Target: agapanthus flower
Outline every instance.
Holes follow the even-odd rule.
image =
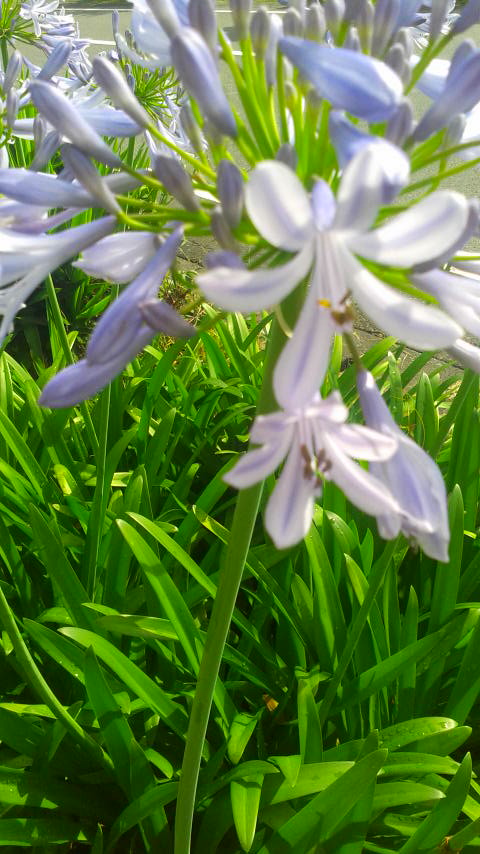
[[[91,397],[113,380],[138,353],[160,332],[176,337],[191,337],[196,331],[167,303],[157,298],[159,286],[171,265],[183,236],[181,229],[177,229],[163,243],[140,274],[105,311],[91,335],[84,358],[58,373],[45,387],[39,400],[40,404],[52,408],[68,407]]]
[[[0,326],[0,342],[10,330],[15,316],[36,287],[56,268],[91,244],[113,231],[116,223],[116,218],[109,216],[54,234],[33,234],[4,229],[0,229],[0,312],[2,319]]]
[[[380,535],[388,540],[396,536],[401,532],[415,543],[419,544],[423,551],[431,557],[444,562],[448,561],[449,530],[446,489],[441,473],[433,459],[401,430],[394,421],[387,406],[380,393],[371,374],[362,370],[357,377],[360,400],[366,422],[370,427],[397,441],[397,450],[387,459],[373,461],[370,466],[371,473],[386,485],[398,503],[397,509],[386,508],[376,516]]]
[[[348,412],[337,391],[322,400],[318,394],[300,408],[292,408],[257,417],[251,429],[251,443],[261,446],[248,451],[225,477],[226,482],[237,488],[243,489],[263,480],[284,462],[282,472],[266,506],[265,526],[277,548],[287,548],[301,541],[310,529],[315,498],[321,496],[323,480],[335,482],[356,506],[372,515],[398,512],[398,505],[387,488],[352,458],[374,461],[387,460],[395,451],[397,445],[394,439],[363,426],[346,423]]]
[[[411,298],[382,282],[359,261],[357,256],[375,261],[379,265],[408,269],[417,266],[435,266],[439,253],[453,253],[475,226],[469,201],[457,192],[438,191],[375,229],[370,229],[380,207],[391,199],[392,189],[388,174],[392,172],[398,178],[398,160],[405,156],[391,146],[391,157],[378,158],[377,147],[366,145],[350,162],[344,172],[336,199],[326,182],[317,180],[310,197],[297,176],[285,165],[276,161],[263,161],[252,171],[245,193],[246,209],[259,234],[273,246],[296,254],[285,263],[266,269],[233,269],[228,266],[214,268],[198,277],[198,283],[208,297],[223,309],[250,312],[277,306],[310,273],[306,297],[292,335],[283,350],[274,373],[274,389],[277,400],[283,406],[303,406],[318,388],[326,372],[333,333],[351,330],[352,317],[348,304],[350,295],[378,327],[416,348],[430,350],[447,347],[463,335],[463,328],[438,308]]]

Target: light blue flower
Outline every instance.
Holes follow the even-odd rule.
[[[45,387],[39,400],[40,404],[52,408],[60,408],[74,405],[92,396],[114,379],[137,354],[160,332],[177,337],[190,337],[195,331],[172,307],[157,298],[159,285],[173,262],[183,236],[181,229],[177,229],[165,241],[142,272],[123,292],[102,315],[89,340],[85,358],[61,371]]]
[[[344,110],[369,122],[378,122],[386,120],[395,112],[403,93],[403,86],[400,79],[391,68],[379,60],[361,53],[341,48],[323,46],[311,41],[291,37],[279,39],[279,48],[284,54],[313,86],[321,96],[331,103],[334,108]]]
[[[448,561],[449,530],[446,492],[442,475],[432,458],[412,440],[401,431],[394,421],[370,373],[363,371],[356,377],[362,408],[366,422],[370,427],[397,441],[397,451],[386,460],[374,461],[370,467],[371,473],[387,487],[398,503],[397,510],[386,508],[376,516],[380,535],[389,540],[401,532],[420,546],[428,556],[444,562]]]
[[[273,382],[276,397],[281,406],[299,407],[305,404],[319,387],[326,372],[333,334],[351,330],[352,315],[348,305],[350,295],[379,328],[417,348],[431,350],[447,347],[463,335],[463,329],[439,308],[411,298],[381,282],[355,256],[361,256],[388,267],[410,268],[416,265],[434,266],[439,252],[453,251],[465,240],[468,229],[472,228],[470,203],[461,194],[448,191],[438,191],[371,231],[379,208],[392,191],[387,175],[398,170],[397,158],[406,156],[391,145],[390,156],[379,157],[376,145],[364,147],[350,162],[344,172],[336,199],[325,181],[317,181],[310,198],[297,177],[285,164],[275,161],[263,161],[254,169],[246,186],[246,209],[259,234],[273,246],[296,254],[285,263],[268,269],[234,269],[230,266],[214,268],[199,276],[198,283],[206,295],[223,309],[248,312],[262,310],[279,304],[310,273],[306,296],[292,335],[285,346],[275,368]]]
[[[387,487],[351,459],[384,460],[392,455],[396,449],[396,441],[366,427],[345,423],[348,413],[337,391],[324,400],[317,395],[302,408],[292,408],[256,418],[251,431],[251,442],[260,446],[248,452],[224,478],[232,486],[243,489],[263,480],[284,462],[283,468],[277,483],[268,501],[265,514],[265,526],[277,548],[282,549],[295,545],[305,537],[310,528],[315,498],[321,496],[323,479],[337,484],[354,504],[369,514],[377,515],[386,511],[397,512],[398,508]]]

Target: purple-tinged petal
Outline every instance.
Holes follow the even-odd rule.
[[[391,457],[397,449],[397,441],[391,436],[384,435],[377,430],[355,424],[344,424],[339,425],[335,433],[335,440],[340,450],[349,457],[370,461],[382,461]]]
[[[173,261],[183,236],[182,230],[178,229],[167,238],[143,271],[106,310],[92,332],[87,348],[86,354],[88,362],[103,363],[120,358],[123,351],[128,350],[131,339],[144,324],[139,305],[155,297],[162,281]],[[153,334],[150,328],[151,338]]]
[[[259,232],[268,242],[277,247],[291,251],[299,250],[311,237],[313,233],[312,211],[308,195],[296,174],[286,165],[278,161],[263,161],[251,173],[245,191],[245,201],[248,215]]]
[[[461,194],[453,191],[443,190],[432,194],[377,229],[368,233],[351,236],[348,241],[349,248],[357,254],[387,266],[406,268],[410,268],[437,258],[440,246],[441,251],[447,253],[450,247],[455,248],[459,237],[463,235],[468,224],[470,215],[469,201]]]
[[[59,178],[51,174],[33,172],[23,168],[0,170],[0,192],[9,198],[31,205],[36,205],[46,208],[69,207],[73,206],[86,207],[90,205],[92,201],[90,194],[83,189]]]
[[[276,399],[281,406],[290,410],[307,405],[318,390],[324,378],[328,365],[330,351],[335,331],[335,327],[329,310],[318,303],[317,290],[311,285],[292,335],[284,347],[274,369],[273,386]]]
[[[331,103],[334,108],[343,109],[356,116],[370,122],[384,121],[392,115],[400,102],[403,92],[402,80],[384,63],[364,54],[345,49],[320,46],[316,43],[296,38],[282,38],[279,42],[280,49],[313,85],[321,96]]]
[[[80,260],[74,262],[74,266],[82,270],[88,275],[104,280],[123,284],[130,282],[139,275],[159,248],[159,236],[151,232],[122,232],[111,235],[98,241],[84,251]]]
[[[189,323],[171,306],[163,300],[155,299],[139,303],[140,313],[144,322],[153,330],[157,333],[177,338],[190,338],[196,334],[195,328]]]
[[[55,129],[69,141],[79,146],[84,151],[96,159],[114,168],[122,167],[121,161],[118,157],[92,128],[70,101],[60,90],[48,82],[34,80],[29,83],[29,89],[33,102],[42,115],[52,124]]]
[[[388,142],[377,142],[363,146],[349,163],[344,172],[337,197],[337,211],[335,222],[335,229],[353,229],[359,232],[368,229],[376,218],[379,208],[391,201],[401,187],[407,183],[410,169],[409,161],[404,152]]]
[[[235,119],[224,91],[222,85],[217,67],[208,47],[200,35],[193,29],[185,27],[173,39],[170,46],[172,62],[183,83],[198,104],[202,112],[221,133],[234,137],[238,134]]]
[[[313,245],[307,244],[301,251],[285,264],[266,269],[258,269],[252,270],[223,267],[212,269],[198,276],[197,283],[208,298],[222,309],[234,311],[247,312],[270,308],[280,303],[304,278],[311,266],[313,258]]]
[[[433,350],[442,349],[453,344],[456,339],[461,336],[463,331],[460,326],[437,308],[406,296],[400,292],[382,283],[361,265],[356,262],[352,267],[351,286],[353,297],[360,307],[379,328],[409,345],[420,350]]]
[[[250,435],[251,444],[274,444],[283,441],[287,435],[288,438],[288,444],[290,444],[296,419],[295,415],[289,414],[282,410],[273,412],[266,415],[261,415],[256,417],[251,428]]]
[[[466,367],[477,373],[480,373],[480,349],[472,344],[462,339],[458,339],[452,346],[446,348],[448,353]]]
[[[322,178],[316,181],[312,190],[311,204],[315,225],[317,229],[322,231],[330,228],[334,220],[336,211],[336,200],[330,187]]]
[[[276,547],[280,549],[288,548],[303,540],[310,528],[313,512],[314,496],[321,491],[313,475],[305,476],[305,462],[302,457],[299,444],[294,443],[291,448],[278,481],[268,501],[265,514],[265,526]]]
[[[331,468],[326,472],[326,476],[340,488],[354,505],[369,514],[377,516],[386,512],[394,512],[398,507],[397,503],[388,488],[378,479],[364,469],[337,448],[334,432],[323,435],[322,442],[328,460],[331,464]]]
[[[254,449],[243,455],[234,467],[224,476],[224,480],[230,485],[238,489],[244,489],[263,480],[277,469],[287,454],[289,443],[289,436],[287,434],[274,443],[264,445],[260,448]]]

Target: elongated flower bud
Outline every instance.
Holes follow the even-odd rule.
[[[264,60],[266,55],[268,43],[270,35],[270,17],[265,7],[261,6],[254,13],[251,19],[250,28],[250,34],[254,51],[257,59]]]
[[[430,23],[429,29],[430,35],[430,39],[432,43],[436,41],[441,34],[443,25],[444,25],[450,4],[450,0],[436,0],[431,4]]]
[[[180,29],[180,21],[175,8],[173,0],[146,0],[148,6],[156,19],[165,32],[170,38],[174,38]]]
[[[301,37],[303,34],[303,22],[300,14],[295,8],[289,8],[283,17],[283,31],[285,36],[292,37]]]
[[[188,138],[194,150],[198,152],[203,152],[203,140],[201,131],[196,121],[190,106],[186,103],[182,105],[180,112],[180,121],[182,129]]]
[[[164,186],[166,190],[178,200],[186,210],[193,211],[198,211],[200,206],[198,201],[195,196],[191,180],[183,167],[179,161],[172,157],[164,155],[156,155],[153,159],[152,163],[155,173]]]
[[[12,88],[8,90],[6,101],[6,118],[7,124],[11,127],[13,127],[18,113],[19,105],[19,100],[18,91]]]
[[[104,182],[101,176],[88,157],[73,145],[65,144],[62,147],[62,156],[65,164],[73,173],[82,186],[86,189],[97,203],[107,211],[115,215],[120,211],[120,207],[111,191]]]
[[[62,69],[66,64],[71,54],[72,50],[71,42],[65,41],[61,41],[52,51],[36,79],[46,81],[50,79]]]
[[[215,60],[217,59],[217,24],[214,6],[211,0],[190,0],[188,8],[188,14],[191,27],[199,32],[208,46]]]
[[[144,322],[155,332],[177,338],[189,338],[196,334],[196,330],[164,300],[154,299],[139,303],[139,309]]]
[[[235,137],[237,133],[236,123],[227,98],[224,92],[217,67],[205,42],[195,30],[186,27],[171,41],[171,53],[172,61],[180,78],[192,96],[197,102],[204,115],[224,134]]]
[[[242,215],[244,200],[244,182],[241,174],[237,166],[231,160],[221,160],[218,166],[217,181],[217,188],[222,210],[228,225],[233,229],[239,224]]]
[[[461,10],[458,18],[453,25],[452,29],[452,33],[456,35],[462,33],[475,24],[480,23],[480,0],[469,0],[466,6]]]
[[[8,61],[3,84],[3,89],[6,94],[13,85],[21,71],[22,63],[22,57],[19,51],[15,50],[11,55]]]
[[[145,109],[141,106],[124,77],[117,67],[111,62],[100,56],[93,58],[93,73],[96,81],[104,91],[111,99],[115,106],[119,107],[136,122],[142,127],[147,127],[153,123]]]
[[[237,38],[241,41],[247,38],[248,34],[251,9],[252,4],[250,0],[230,0],[230,9]]]
[[[391,142],[399,146],[401,146],[412,133],[414,120],[413,113],[413,108],[409,99],[404,99],[393,116],[388,122],[385,136]]]
[[[370,51],[373,34],[373,23],[375,10],[371,0],[360,0],[360,4],[357,21],[357,28],[363,53],[369,53]]]
[[[47,82],[35,80],[30,82],[29,87],[32,99],[37,108],[54,128],[69,141],[76,145],[96,159],[114,168],[122,166],[120,158],[116,155],[93,129],[61,91]]]
[[[294,172],[296,169],[298,160],[298,156],[295,147],[290,143],[284,143],[278,150],[275,156],[275,159],[291,168]]]
[[[349,29],[343,45],[346,49],[357,52],[361,52],[361,47],[358,32],[356,28],[352,26]]]
[[[373,24],[373,32],[371,49],[374,56],[382,56],[387,48],[389,43],[396,28],[400,5],[400,0],[378,0],[375,9]]]
[[[233,252],[237,252],[238,246],[232,234],[229,226],[221,208],[217,207],[211,212],[211,231],[217,241],[222,248]]]
[[[324,3],[326,23],[328,29],[335,40],[338,36],[340,27],[343,21],[345,10],[345,5],[344,0],[325,0],[325,5]]]
[[[325,15],[323,9],[318,2],[312,4],[306,9],[305,20],[305,36],[310,40],[321,42],[323,41],[326,31],[326,26]]]

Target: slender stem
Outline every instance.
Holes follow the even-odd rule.
[[[96,585],[98,556],[105,513],[105,496],[107,485],[105,481],[106,475],[106,466],[111,390],[111,385],[108,385],[101,394],[101,402],[99,443],[96,455],[96,480],[94,496],[89,521],[86,542],[86,559],[87,571],[86,588],[89,596],[94,602]]]
[[[73,364],[74,360],[71,351],[64,325],[61,311],[56,292],[51,275],[48,275],[46,279],[46,289],[54,324],[58,335],[65,359],[68,365]],[[86,430],[88,434],[91,447],[93,452],[96,453],[98,448],[98,442],[89,409],[86,403],[81,403],[80,408],[84,421]]]
[[[196,690],[192,705],[178,793],[175,827],[175,854],[189,854],[196,793],[205,736],[216,682],[251,539],[263,486],[263,482],[239,493],[235,509],[227,550],[221,572],[216,597],[213,606],[198,675]],[[259,413],[271,411],[276,406],[272,389],[273,368],[285,340],[282,330],[274,319],[265,364],[263,384],[257,409]]]
[[[397,541],[395,540],[388,544],[380,558],[374,565],[368,580],[369,586],[362,604],[354,621],[333,677],[329,684],[323,700],[320,705],[319,716],[322,726],[326,721],[331,707],[335,699],[338,688],[350,662],[370,613],[372,605],[382,584],[396,546]]]
[[[59,701],[40,672],[31,655],[21,635],[3,592],[0,586],[0,621],[11,642],[24,677],[42,702],[44,702],[73,738],[91,756],[104,767],[112,769],[113,765],[108,755],[104,753],[99,744],[87,734]]]

